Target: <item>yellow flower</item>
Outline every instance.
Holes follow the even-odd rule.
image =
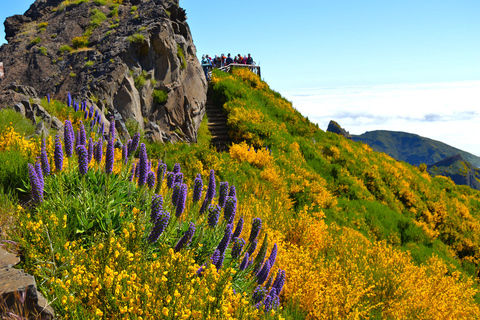
[[[164,307],[162,310],[162,313],[164,316],[168,316],[169,310],[168,308]]]

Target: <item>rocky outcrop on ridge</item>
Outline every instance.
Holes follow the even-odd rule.
[[[428,172],[433,176],[440,175],[450,177],[452,181],[459,185],[465,185],[469,186],[474,189],[480,190],[480,169],[475,168],[473,165],[468,162],[459,154],[446,158],[436,163],[427,166]]]
[[[68,91],[79,101],[85,101],[100,111],[104,120],[114,116],[118,133],[128,139],[125,125],[126,121],[135,121],[152,141],[196,141],[196,135],[205,111],[207,83],[196,55],[196,51],[186,19],[186,13],[179,5],[178,0],[68,0],[36,0],[25,14],[10,17],[4,22],[7,42],[0,49],[0,62],[4,63],[5,75],[0,81],[0,107],[12,107],[17,105],[18,109],[35,110],[30,104],[49,94],[53,99],[66,101]]]
[[[328,125],[327,130],[329,132],[335,133],[343,136],[348,139],[351,139],[351,137],[348,131],[347,131],[339,125],[336,121],[332,120],[331,120]]]

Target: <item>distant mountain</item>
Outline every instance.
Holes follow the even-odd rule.
[[[472,167],[474,166],[463,159],[463,157],[459,154],[458,154],[442,160],[434,164],[426,166],[428,171],[432,176],[442,175],[450,177],[456,184],[463,185],[467,185],[475,189],[480,190],[480,169]]]
[[[380,130],[375,130],[359,135],[350,135],[354,141],[360,141],[367,144],[372,147],[375,151],[384,152],[396,159],[404,161],[413,165],[419,165],[423,163],[428,165],[432,165],[446,158],[451,157],[456,155],[460,155],[464,161],[471,163],[475,168],[480,168],[480,158],[472,154],[438,141],[427,138],[414,134],[404,132]]]

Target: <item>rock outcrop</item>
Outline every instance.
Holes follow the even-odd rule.
[[[351,137],[348,131],[347,131],[339,125],[336,121],[332,120],[331,120],[328,125],[327,130],[329,132],[335,133],[343,136],[348,139],[351,139]]]
[[[37,99],[50,94],[51,98],[66,101],[68,91],[79,101],[84,101],[101,111],[104,119],[114,116],[117,130],[126,137],[125,122],[134,121],[153,141],[196,141],[196,135],[205,111],[207,82],[198,60],[184,10],[179,7],[178,0],[122,0],[91,0],[36,0],[25,14],[7,18],[4,24],[8,43],[0,47],[0,62],[4,63],[5,76],[0,81],[0,107],[23,107],[28,112],[33,111],[32,101],[38,103]]]

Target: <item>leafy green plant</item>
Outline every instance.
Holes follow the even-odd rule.
[[[33,46],[41,42],[41,38],[37,36],[38,37],[33,38],[30,42],[29,45],[32,46]]]
[[[138,90],[139,90],[144,86],[146,82],[146,78],[148,75],[148,73],[144,70],[142,70],[141,74],[137,76],[134,80],[135,85]]]
[[[136,33],[132,35],[128,37],[127,36],[127,40],[131,43],[141,43],[145,40],[145,36],[141,34],[137,33]]]
[[[153,98],[156,103],[161,104],[167,101],[168,97],[168,93],[164,90],[160,90],[154,89],[152,95]]]
[[[93,66],[94,65],[94,61],[87,61],[84,65],[84,67],[89,68]]]
[[[94,4],[98,6],[102,6],[107,4],[107,1],[105,0],[94,0]]]
[[[88,47],[89,43],[89,40],[87,36],[83,36],[81,37],[76,37],[72,39],[72,43],[74,47],[74,48],[78,49],[79,48],[83,48]]]
[[[43,46],[42,45],[39,49],[39,51],[42,55],[46,56],[47,54],[47,48]]]
[[[59,51],[62,55],[65,52],[69,52],[73,51],[73,48],[68,45],[62,45],[59,49]]]
[[[183,50],[179,44],[177,44],[177,55],[181,62],[181,69],[185,69],[187,66],[187,62],[185,58],[185,56]]]

